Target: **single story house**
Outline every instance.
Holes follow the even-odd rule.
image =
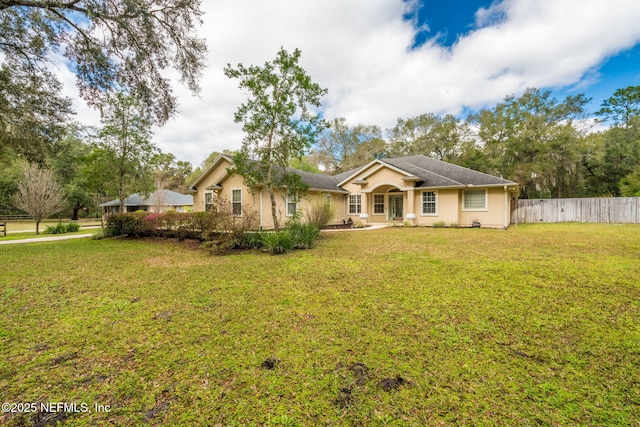
[[[126,212],[133,212],[141,210],[151,212],[165,212],[171,210],[178,212],[187,212],[193,210],[193,195],[186,195],[170,190],[157,190],[146,197],[143,195],[135,193],[125,198],[124,203]],[[98,205],[103,208],[103,214],[107,215],[119,212],[120,200],[117,199]]]
[[[289,194],[285,191],[276,195],[278,215],[281,220],[299,211],[303,212],[319,201],[332,206],[334,213],[333,223],[342,223],[347,221],[380,223],[399,222],[427,226],[443,222],[447,225],[471,226],[473,222],[480,222],[482,227],[507,228],[511,221],[511,200],[517,197],[518,185],[514,182],[421,155],[404,157],[377,159],[364,166],[334,176],[290,169],[298,174],[310,187],[305,195]],[[221,197],[233,204],[233,208],[237,215],[242,215],[242,210],[249,209],[257,212],[261,228],[272,228],[273,224],[269,194],[259,186],[252,188],[247,187],[242,176],[233,173],[233,159],[222,154],[193,184],[190,189],[194,197],[194,211],[204,211],[212,204],[215,197]]]

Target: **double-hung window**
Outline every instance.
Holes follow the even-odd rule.
[[[205,211],[208,212],[212,210],[213,208],[213,192],[208,191],[204,193],[204,197]]]
[[[480,211],[487,210],[487,191],[483,189],[481,190],[465,190],[463,197],[463,210]]]
[[[297,211],[297,205],[299,201],[298,195],[291,193],[287,195],[286,206],[286,215],[289,216],[293,216]]]
[[[349,198],[349,214],[360,214],[361,212],[361,197],[360,193],[355,195],[350,195]]]
[[[232,211],[233,215],[237,216],[241,216],[242,214],[242,190],[240,189],[233,189],[232,192]]]
[[[385,195],[383,194],[375,194],[373,195],[374,201],[373,199],[374,214],[384,214],[385,212],[385,206],[384,201]]]
[[[437,193],[433,191],[423,191],[422,194],[422,215],[437,215]]]

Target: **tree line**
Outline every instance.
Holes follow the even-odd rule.
[[[617,90],[594,114],[587,110],[589,99],[582,95],[568,96],[563,101],[552,97],[551,91],[529,88],[520,96],[511,95],[491,108],[485,108],[462,119],[449,115],[424,114],[408,118],[399,118],[394,126],[384,131],[379,126],[358,124],[350,126],[344,118],[333,119],[329,129],[322,133],[308,155],[299,164],[307,168],[338,173],[366,164],[376,158],[424,155],[518,182],[521,198],[595,197],[602,196],[640,196],[640,85]],[[601,124],[607,124],[606,130],[597,130]]]

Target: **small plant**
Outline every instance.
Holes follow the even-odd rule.
[[[449,227],[454,228],[460,228],[459,224],[456,222],[451,222],[449,225]]]
[[[439,221],[434,223],[433,222],[433,227],[436,228],[444,228],[446,225],[445,221]]]
[[[75,222],[70,223],[66,224],[66,231],[67,233],[78,232],[80,229],[80,224]]]
[[[404,227],[411,227],[412,225],[412,223],[408,221],[404,221],[403,223]]]
[[[72,223],[64,224],[60,222],[54,226],[47,226],[43,233],[44,234],[59,234],[75,232],[79,231],[80,227],[79,223]]]
[[[271,426],[278,427],[298,427],[299,423],[293,418],[288,416],[289,415],[282,415],[270,420],[272,421],[268,424]]]

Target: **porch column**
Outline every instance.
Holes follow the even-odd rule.
[[[410,222],[411,224],[415,225],[416,223],[416,215],[414,211],[415,207],[415,192],[413,188],[412,188],[406,192],[407,198],[407,209],[406,220]]]
[[[361,193],[361,210],[360,217],[361,221],[365,224],[367,223],[369,218],[368,209],[368,197],[371,195],[368,193]]]

